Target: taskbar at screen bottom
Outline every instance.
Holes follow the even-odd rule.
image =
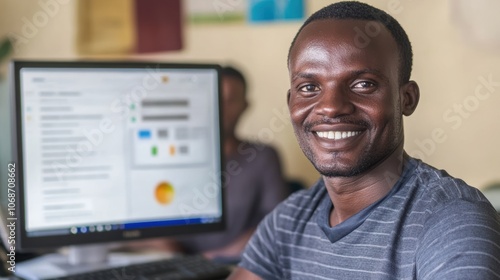
[[[60,229],[40,230],[27,232],[27,237],[38,237],[49,236],[85,234],[97,232],[108,232],[118,230],[128,230],[149,228],[158,227],[180,226],[187,225],[206,224],[217,223],[221,221],[221,216],[215,217],[191,218],[178,219],[148,221],[134,222],[115,224],[108,224],[88,225],[74,226],[67,228]]]

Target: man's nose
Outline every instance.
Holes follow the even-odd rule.
[[[320,95],[318,102],[315,107],[316,113],[331,118],[339,117],[339,116],[352,114],[354,111],[354,106],[351,99],[353,93],[346,89],[341,86],[333,86],[324,88]]]

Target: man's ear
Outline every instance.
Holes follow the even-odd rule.
[[[401,94],[401,107],[403,115],[408,116],[410,116],[415,110],[417,106],[419,101],[420,95],[418,84],[414,81],[409,81],[404,85],[402,86],[400,94]]]
[[[290,94],[291,96],[290,88],[287,92],[287,104],[288,104],[290,100]]]

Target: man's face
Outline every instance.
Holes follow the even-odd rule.
[[[300,33],[290,53],[289,68],[291,84],[288,103],[292,122],[298,142],[304,153],[322,175],[330,177],[342,176],[347,177],[359,175],[369,170],[388,157],[403,141],[403,130],[399,80],[399,52],[395,41],[385,27],[377,23],[360,20],[319,20],[309,24]],[[364,31],[367,25],[377,25],[380,31],[377,35],[369,38],[371,42],[362,46],[356,45],[356,31]]]
[[[232,77],[223,77],[222,82],[222,102],[224,115],[223,116],[223,123],[224,135],[228,136],[232,136],[236,128],[237,123],[240,117],[246,108],[247,104],[245,97],[245,89],[243,83],[238,78]]]

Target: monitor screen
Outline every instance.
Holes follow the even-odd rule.
[[[12,63],[13,88],[15,107],[15,150],[18,199],[18,245],[22,250],[114,241],[220,230],[224,227],[223,192],[221,181],[221,149],[219,91],[219,67],[214,65],[100,62],[39,62],[17,61]]]

